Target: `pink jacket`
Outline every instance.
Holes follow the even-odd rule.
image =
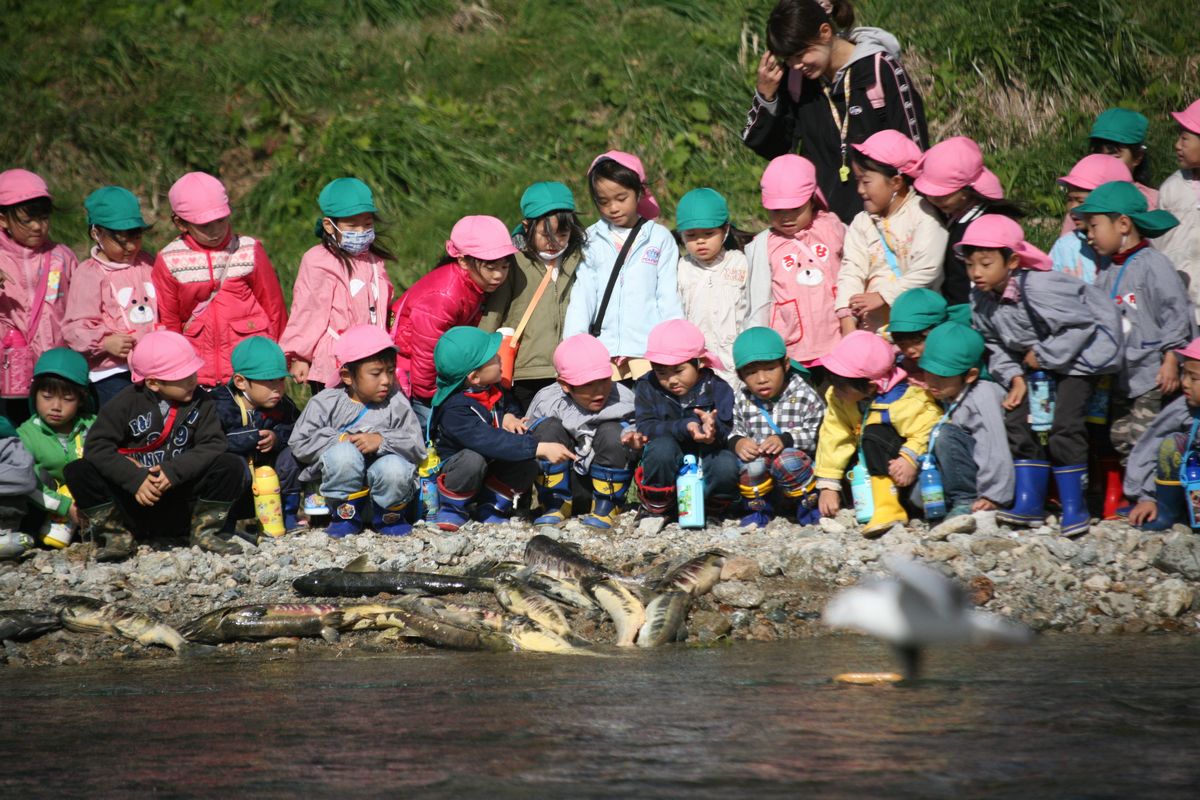
[[[91,257],[79,265],[72,280],[63,323],[63,338],[67,346],[85,355],[92,373],[126,368],[126,359],[113,356],[104,349],[103,339],[115,333],[132,334],[136,340],[158,327],[156,294],[152,279],[153,262],[144,251],[139,251],[133,265],[115,264],[105,259],[99,248],[93,247]]]
[[[310,363],[309,380],[324,384],[331,382],[338,374],[333,353],[334,343],[344,331],[355,325],[372,324],[385,329],[393,290],[383,259],[369,252],[350,257],[351,272],[322,244],[309,249],[301,260],[293,290],[293,300],[288,323],[279,343],[290,360],[297,359]]]
[[[230,359],[233,348],[243,339],[253,335],[263,335],[278,340],[287,324],[287,311],[277,275],[261,244],[251,237],[232,235],[227,243],[209,251],[185,236],[175,239],[159,252],[152,271],[153,281],[157,293],[159,320],[165,329],[180,332],[189,339],[206,365],[198,374],[201,385],[212,386],[227,382],[232,376]]]
[[[784,338],[790,358],[807,363],[828,353],[841,340],[840,325],[835,309],[836,292],[846,227],[835,214],[819,210],[810,227],[793,239],[780,236],[768,229],[757,235],[749,250],[752,263],[769,262],[772,287],[772,306],[769,325]]]
[[[32,250],[17,243],[0,230],[0,271],[4,280],[0,290],[0,340],[13,330],[21,334],[34,353],[35,359],[47,350],[63,345],[62,326],[71,281],[77,265],[77,258],[69,248],[62,244],[48,243],[37,250]],[[43,307],[36,331],[29,331],[32,303],[37,294],[43,272],[47,274],[47,288]]]
[[[413,397],[429,403],[436,390],[436,372],[433,360],[433,350],[440,336],[453,326],[475,326],[481,321],[484,292],[457,263],[448,263],[429,272],[412,285],[397,301],[394,308],[393,336],[398,349],[397,374],[400,385]]]

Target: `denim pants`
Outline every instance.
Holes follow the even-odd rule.
[[[674,487],[685,453],[689,452],[697,456],[704,470],[705,496],[724,500],[735,499],[740,496],[739,487],[740,460],[730,450],[708,450],[702,453],[697,446],[686,449],[672,437],[665,436],[652,439],[645,447],[641,464],[644,483],[650,487]]]
[[[351,442],[343,441],[327,449],[320,457],[322,476],[320,492],[323,496],[340,500],[367,487],[376,505],[386,508],[409,501],[414,496],[416,467],[400,456],[392,454],[364,456]]]
[[[978,467],[974,460],[974,439],[967,431],[958,426],[947,423],[940,427],[933,449],[934,454],[941,477],[946,500],[949,507],[971,505],[978,497],[977,481]]]

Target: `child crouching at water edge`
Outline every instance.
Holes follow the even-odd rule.
[[[289,445],[295,458],[305,466],[299,477],[303,481],[321,479],[320,490],[332,515],[327,534],[335,539],[362,532],[368,523],[376,533],[392,536],[406,535],[411,530],[409,505],[416,491],[416,465],[425,458],[424,439],[417,416],[395,383],[396,350],[388,333],[370,324],[351,327],[337,341],[333,353],[339,368],[338,383],[317,394],[308,402],[293,429]]]

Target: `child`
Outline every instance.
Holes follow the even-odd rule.
[[[14,427],[7,417],[0,415],[0,559],[16,558],[36,545],[33,538],[18,531],[26,511],[28,494],[36,490],[35,467],[34,460],[25,448]]]
[[[504,224],[498,219],[488,216],[466,216],[456,223],[446,244],[449,259],[414,283],[396,302],[393,309],[393,336],[397,351],[397,377],[402,391],[408,394],[422,429],[427,428],[432,409],[431,402],[436,392],[436,372],[433,356],[436,343],[446,331],[455,326],[475,326],[481,321],[484,298],[503,286],[514,263],[513,256],[518,252]]]
[[[186,338],[172,331],[153,331],[143,336],[128,356],[133,385],[122,391],[101,410],[85,441],[83,457],[63,468],[67,484],[80,510],[87,516],[92,533],[105,543],[93,556],[100,562],[124,560],[136,551],[136,539],[164,532],[171,536],[187,527],[190,544],[220,555],[240,554],[241,546],[219,537],[228,511],[244,489],[245,465],[237,456],[226,452],[226,443],[213,401],[206,391],[198,391],[198,372],[205,365]]]
[[[927,336],[919,363],[927,377],[928,391],[945,411],[930,436],[930,448],[941,474],[948,510],[947,519],[979,511],[996,510],[1012,503],[1015,482],[1013,461],[1007,439],[1003,403],[1005,392],[996,382],[981,379],[981,367],[986,349],[983,336],[973,329],[956,321],[949,321],[936,326]]]
[[[971,322],[970,305],[949,306],[942,294],[926,288],[914,288],[899,294],[892,307],[888,327],[889,338],[903,356],[900,365],[907,373],[910,384],[925,387],[925,376],[918,363],[924,351],[926,338],[932,329],[950,320],[969,326]]]
[[[685,320],[671,320],[657,325],[648,335],[646,355],[653,369],[638,380],[635,389],[635,413],[638,432],[647,439],[641,463],[635,476],[641,501],[641,516],[669,516],[674,505],[676,479],[685,454],[696,455],[704,470],[706,500],[714,514],[720,514],[737,499],[740,467],[737,457],[726,448],[733,422],[733,392],[729,385],[715,375],[712,366],[722,366],[719,360],[706,348],[703,335],[696,326]]]
[[[1196,434],[1200,427],[1200,339],[1195,339],[1175,354],[1181,362],[1182,394],[1160,411],[1138,441],[1129,457],[1124,484],[1125,495],[1138,500],[1128,514],[1129,523],[1148,531],[1165,531],[1177,523],[1190,524],[1187,508],[1189,501],[1180,482],[1181,470],[1190,454],[1195,453],[1200,444]]]
[[[640,159],[628,153],[610,151],[594,159],[588,173],[589,189],[601,219],[588,228],[584,254],[564,323],[564,337],[586,332],[601,339],[613,356],[619,379],[636,379],[650,369],[644,357],[649,330],[661,322],[683,317],[677,289],[678,248],[670,232],[656,221],[660,208],[645,184],[646,174]]]
[[[784,155],[773,159],[764,171],[760,182],[762,205],[769,213],[770,227],[755,237],[748,253],[751,274],[757,277],[765,272],[770,274],[772,307],[768,324],[784,338],[791,359],[808,366],[831,350],[841,336],[840,324],[834,308],[838,276],[846,228],[839,218],[829,211],[811,162],[797,155]]]
[[[425,449],[420,423],[404,394],[396,387],[396,348],[385,330],[370,324],[351,327],[336,341],[333,353],[338,365],[338,381],[311,399],[296,422],[289,443],[293,456],[305,466],[299,480],[321,479],[320,491],[333,515],[326,534],[335,539],[362,532],[367,523],[368,502],[372,503],[371,528],[381,535],[398,536],[411,532],[407,510],[415,492],[416,465],[424,459]]]
[[[732,364],[732,345],[738,334],[746,328],[768,324],[771,292],[769,263],[757,262],[757,271],[752,270],[739,242],[740,233],[731,229],[726,199],[713,189],[701,188],[689,192],[681,198],[677,207],[676,227],[687,251],[678,263],[677,279],[681,303],[685,317],[700,329],[712,350],[724,364]],[[718,376],[732,385],[736,382],[736,373],[730,370],[717,370]]]
[[[1061,235],[1052,248],[1049,254],[1054,269],[1080,279],[1089,285],[1096,282],[1097,263],[1101,260],[1089,244],[1085,224],[1072,213],[1097,186],[1113,181],[1132,181],[1132,175],[1123,162],[1112,156],[1101,154],[1093,154],[1082,159],[1071,169],[1070,173],[1057,181],[1065,191],[1067,214]]]
[[[299,528],[297,516],[300,503],[299,465],[288,446],[299,412],[286,393],[285,379],[288,375],[286,359],[280,346],[266,337],[254,336],[240,342],[231,355],[231,365],[234,375],[229,383],[215,388],[211,393],[227,440],[228,451],[248,462],[247,489],[227,519],[226,532],[231,533],[237,520],[254,516],[251,488],[253,471],[256,467],[269,466],[274,468],[279,479],[284,528],[289,531]]]
[[[4,365],[24,364],[24,370],[4,368],[4,414],[18,424],[30,415],[27,399],[33,363],[44,351],[63,345],[62,326],[68,292],[77,260],[69,248],[50,239],[52,198],[46,183],[36,174],[18,168],[0,172],[0,279],[4,300],[0,307],[0,347]]]
[[[486,298],[480,327],[487,331],[509,328],[515,330],[526,320],[513,366],[512,394],[518,405],[526,409],[539,390],[555,383],[554,351],[562,336],[569,299],[574,287],[586,233],[578,220],[573,194],[563,183],[541,182],[529,186],[522,196],[520,205],[523,219],[517,230],[515,242],[523,249],[516,257],[516,268],[510,271],[507,280]]]
[[[865,331],[852,331],[821,362],[831,375],[832,384],[826,394],[826,412],[819,431],[815,471],[821,515],[832,518],[840,510],[842,481],[857,452],[869,474],[875,513],[862,529],[863,537],[874,538],[886,533],[895,524],[909,521],[896,487],[911,487],[918,476],[918,463],[927,450],[930,434],[940,416],[939,408],[926,391],[908,383],[906,373],[895,364],[894,349],[879,335]]]
[[[982,153],[977,143],[966,137],[953,137],[935,145],[923,156],[914,186],[939,212],[948,233],[944,258],[942,292],[950,304],[965,304],[969,302],[971,286],[964,263],[958,256],[956,247],[968,225],[984,214],[999,214],[1018,219],[1024,214],[1016,205],[1005,201],[1003,189],[997,176],[985,167]]]
[[[1121,324],[1116,307],[1103,291],[1050,268],[1050,257],[1026,242],[1020,224],[1000,215],[983,215],[969,226],[959,246],[975,288],[972,294],[973,326],[982,333],[990,353],[989,368],[997,382],[1008,389],[1004,404],[1010,448],[1016,460],[1016,501],[1012,508],[999,511],[996,519],[1014,526],[1039,526],[1045,517],[1044,502],[1052,464],[1062,507],[1061,532],[1068,537],[1087,532],[1090,523],[1083,486],[1089,452],[1084,412],[1098,376],[1119,370],[1122,348]],[[1045,450],[1030,426],[1030,402],[1025,371],[1042,372],[1056,384],[1056,404]]]
[[[165,329],[181,333],[192,343],[203,362],[198,373],[199,384],[209,389],[228,381],[232,375],[230,356],[234,347],[247,336],[262,334],[278,341],[287,324],[287,311],[278,277],[260,241],[235,234],[230,222],[231,211],[224,186],[214,176],[194,171],[179,178],[168,191],[173,223],[181,234],[158,253],[152,272],[160,322]]]
[[[612,528],[621,509],[632,473],[631,466],[646,440],[632,425],[634,417],[634,391],[611,378],[611,356],[600,340],[587,334],[578,334],[563,341],[555,350],[554,361],[558,376],[557,385],[544,387],[534,398],[526,414],[526,424],[538,442],[557,442],[572,449],[579,457],[573,463],[566,461],[554,464],[539,459],[538,494],[544,513],[533,524],[558,524],[570,516],[573,504],[572,475],[590,476],[592,511],[581,519],[586,526]],[[583,486],[576,494],[584,500],[589,494]]]
[[[1125,108],[1110,108],[1098,115],[1089,133],[1089,153],[1102,154],[1118,158],[1132,174],[1132,181],[1146,199],[1149,210],[1158,207],[1158,192],[1147,184],[1151,174],[1146,142],[1150,121],[1142,114]]]
[[[65,484],[64,469],[67,464],[82,457],[87,433],[95,421],[88,385],[87,361],[79,354],[66,348],[54,348],[43,354],[35,366],[30,398],[32,416],[16,430],[25,447],[34,458],[38,486],[30,495],[35,508],[43,509],[46,517],[35,522],[42,526],[41,541],[48,546],[61,548],[69,545],[81,521],[79,513]]]
[[[1178,124],[1179,132],[1175,146],[1175,154],[1180,168],[1161,185],[1159,197],[1160,208],[1173,214],[1181,223],[1171,231],[1162,235],[1156,244],[1186,278],[1190,299],[1200,316],[1200,100],[1196,100],[1182,112],[1173,112],[1172,116]]]
[[[845,251],[838,277],[836,306],[844,335],[858,328],[874,331],[886,323],[891,305],[899,294],[908,288],[923,287],[937,289],[941,284],[947,234],[931,205],[911,190],[921,156],[920,150],[910,139],[895,131],[887,130],[874,135],[861,144],[853,145],[852,169],[864,207],[851,224],[845,240]]]
[[[322,189],[318,197],[321,215],[315,230],[321,243],[309,249],[301,259],[293,292],[291,316],[279,342],[290,362],[290,373],[297,382],[313,381],[319,388],[338,383],[338,373],[333,354],[335,342],[350,327],[366,323],[386,330],[393,289],[386,270],[386,262],[395,258],[376,239],[375,227],[377,211],[370,188],[358,178],[345,177],[333,180]]]
[[[147,228],[137,198],[125,188],[106,186],[92,192],[84,202],[91,239],[94,243],[90,257],[80,264],[73,277],[63,322],[63,338],[66,345],[87,356],[89,377],[101,407],[131,383],[127,361],[129,353],[140,337],[158,327],[157,305],[152,276],[153,261],[142,248],[143,234]]]
[[[511,518],[518,495],[530,488],[539,471],[537,458],[554,465],[578,458],[566,445],[550,441],[539,442],[527,429],[511,399],[498,386],[501,378],[498,351],[504,336],[460,325],[447,331],[438,342],[434,355],[437,368],[438,390],[433,399],[434,412],[432,423],[438,453],[443,459],[437,486],[440,504],[435,524],[444,531],[456,531],[471,518],[468,506],[478,499],[474,518],[485,523],[504,523]]]
[[[805,379],[808,370],[788,358],[783,338],[771,328],[755,327],[744,331],[734,343],[733,356],[738,376],[744,384],[735,401],[729,446],[741,463],[739,487],[748,512],[740,524],[764,526],[770,521],[773,493],[776,505],[794,505],[797,522],[804,524],[815,522],[817,518],[812,459],[817,447],[817,435],[824,412],[824,404]]]

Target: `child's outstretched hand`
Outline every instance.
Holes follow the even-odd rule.
[[[545,460],[552,464],[558,464],[567,461],[573,461],[578,459],[578,456],[568,447],[559,443],[551,442],[542,442],[538,444],[536,452],[537,457]]]
[[[383,442],[383,438],[381,434],[372,432],[352,433],[347,438],[362,454],[369,455],[377,453]]]
[[[172,485],[170,480],[160,465],[154,465],[149,468],[150,477],[159,491],[165,493]]]
[[[735,453],[742,462],[751,462],[760,456],[760,445],[748,436],[738,440],[734,447]]]
[[[773,101],[785,72],[771,52],[767,51],[763,55],[758,66],[756,89],[763,99],[769,102]]]
[[[632,427],[623,431],[620,438],[621,443],[633,450],[639,450],[643,449],[649,438]]]
[[[890,461],[888,467],[889,475],[893,481],[897,486],[904,487],[912,485],[917,476],[917,469],[915,465],[907,459],[899,455],[898,457]]]
[[[271,430],[264,429],[259,431],[259,441],[256,448],[259,452],[268,453],[274,449],[278,441],[277,434]]]
[[[1128,517],[1128,521],[1131,526],[1139,526],[1154,521],[1157,517],[1157,506],[1156,502],[1148,500],[1141,500],[1130,511]]]
[[[823,517],[834,517],[839,511],[841,507],[840,502],[840,493],[832,489],[821,489],[819,493],[818,502],[818,509]]]
[[[522,419],[511,413],[506,413],[502,420],[502,426],[504,430],[512,433],[523,434],[527,432],[527,426]]]
[[[1012,410],[1018,407],[1025,398],[1027,389],[1025,380],[1021,375],[1013,378],[1011,386],[1002,403],[1002,407],[1006,410]]]
[[[699,423],[693,422],[688,424],[687,428],[696,442],[704,444],[710,444],[714,442],[716,437],[716,412],[699,409],[694,409],[695,413],[700,419]]]
[[[870,313],[884,308],[887,304],[880,293],[876,292],[870,292],[853,295],[849,301],[849,307],[855,317],[861,318]]]

